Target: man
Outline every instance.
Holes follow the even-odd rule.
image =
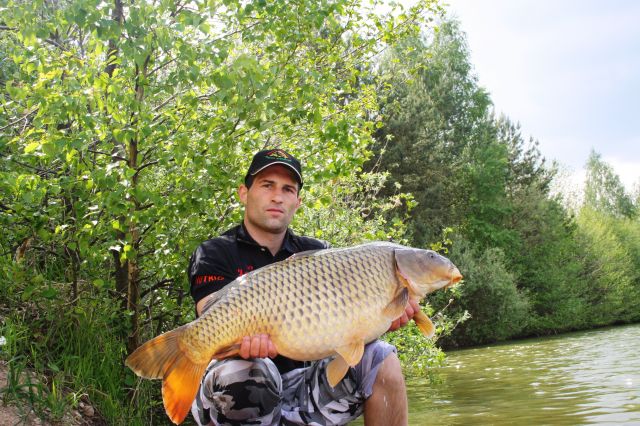
[[[192,413],[199,425],[231,425],[252,424],[256,425],[291,424],[333,425],[349,423],[363,413],[366,425],[407,425],[407,401],[404,380],[394,347],[382,341],[375,341],[366,346],[362,360],[334,389],[326,382],[325,369],[329,359],[312,362],[300,362],[280,356],[268,335],[244,336],[240,348],[240,357],[211,363],[206,371],[192,408]],[[298,160],[285,151],[278,149],[259,151],[254,157],[238,193],[245,210],[243,222],[217,238],[206,241],[197,248],[191,258],[188,273],[198,316],[206,310],[210,296],[241,275],[302,251],[327,248],[327,243],[307,237],[296,236],[288,227],[301,202],[299,193],[303,185],[301,165]],[[410,302],[403,316],[393,323],[389,330],[394,330],[406,324],[419,308],[415,302]]]

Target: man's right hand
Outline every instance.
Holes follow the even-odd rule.
[[[244,336],[241,343],[239,354],[240,357],[244,359],[255,358],[267,358],[265,357],[273,358],[278,355],[277,349],[275,345],[267,334],[257,334],[259,335],[248,336]]]

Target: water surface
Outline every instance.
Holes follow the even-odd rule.
[[[428,384],[425,380],[408,378],[407,382],[409,399],[410,425],[488,425],[525,424],[546,425],[609,424],[640,425],[640,324],[535,339],[516,341],[500,345],[448,352],[448,366],[437,369],[438,383]]]

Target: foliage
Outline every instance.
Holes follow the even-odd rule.
[[[516,286],[515,276],[509,272],[504,254],[498,249],[477,249],[469,242],[458,236],[454,238],[449,254],[453,262],[463,268],[464,280],[460,287],[456,302],[452,309],[454,314],[463,310],[467,311],[471,319],[463,323],[449,336],[444,337],[444,344],[448,346],[467,346],[485,342],[505,340],[520,333],[526,325],[530,308],[528,298]]]
[[[71,387],[86,389],[110,424],[151,417],[156,403],[123,371],[122,358],[146,338],[193,318],[193,306],[188,300],[184,264],[197,244],[238,222],[241,214],[235,192],[252,153],[263,147],[281,147],[292,151],[305,163],[305,208],[294,225],[296,230],[330,240],[335,246],[372,238],[403,238],[403,220],[390,211],[407,198],[400,193],[388,198],[376,196],[385,176],[361,171],[375,125],[376,99],[370,61],[386,46],[414,33],[439,10],[435,2],[425,0],[410,8],[378,13],[378,2],[366,5],[348,0],[321,2],[266,2],[212,1],[174,2],[70,0],[55,2],[8,0],[0,11],[1,90],[0,149],[1,225],[8,231],[0,237],[3,301],[11,310],[29,306],[16,320],[28,325],[32,346],[42,362],[29,358],[29,366],[46,374],[49,363],[65,367],[62,381]],[[86,339],[100,336],[105,346],[88,344]],[[96,354],[78,356],[88,345],[96,349]],[[106,369],[96,362],[98,352],[105,354]]]
[[[589,306],[590,323],[599,326],[620,322],[631,322],[640,320],[640,316],[636,307],[640,299],[640,278],[638,272],[638,251],[640,247],[640,240],[637,222],[605,215],[584,206],[578,218],[580,240],[584,251],[585,278],[589,281],[585,292]]]
[[[392,176],[382,193],[388,195],[401,191],[412,193],[418,208],[411,209],[409,225],[413,244],[424,247],[439,238],[443,229],[460,221],[462,193],[461,182],[455,177],[464,170],[482,170],[480,165],[468,164],[461,154],[468,142],[475,139],[480,130],[476,129],[487,113],[489,99],[486,93],[477,87],[469,62],[466,43],[455,22],[445,22],[430,36],[415,37],[401,43],[386,56],[380,66],[381,89],[379,94],[384,125],[376,134],[374,150],[378,157],[366,164],[368,169],[387,171]]]
[[[406,375],[428,377],[429,369],[434,367],[443,366],[445,361],[445,354],[441,349],[432,344],[425,344],[425,337],[414,324],[411,324],[398,331],[384,335],[383,339],[396,347],[398,351],[398,356],[403,366],[403,370]]]
[[[293,224],[295,231],[343,246],[367,240],[392,240],[448,253],[466,277],[455,291],[434,293],[425,309],[434,316],[441,345],[460,346],[630,321],[640,321],[640,238],[638,222],[638,191],[628,195],[610,166],[594,151],[587,164],[584,204],[575,217],[549,193],[557,169],[547,166],[534,140],[524,140],[516,123],[494,114],[491,100],[474,75],[464,34],[455,21],[444,22],[435,30],[425,26],[441,12],[435,0],[424,0],[410,8],[378,13],[378,1],[366,5],[350,0],[319,2],[202,2],[62,0],[57,2],[8,0],[0,10],[0,158],[0,301],[0,316],[14,375],[13,397],[40,401],[39,410],[57,415],[83,397],[94,402],[107,423],[126,424],[158,420],[158,388],[136,380],[122,365],[124,357],[144,339],[192,319],[194,306],[189,302],[184,264],[197,244],[238,222],[242,213],[235,192],[252,153],[263,147],[283,147],[301,158],[305,166],[304,203]],[[424,373],[425,367],[442,363],[443,351],[423,340],[415,327],[407,327],[386,337],[399,347],[407,371]],[[27,368],[46,379],[40,387],[19,388],[19,372]]]
[[[620,179],[615,173],[610,165],[603,161],[600,155],[594,151],[592,151],[587,162],[586,167],[587,177],[586,177],[584,193],[584,203],[589,208],[613,216],[630,218],[636,216],[638,207],[634,203],[632,198],[626,191]]]
[[[466,279],[450,308],[449,324],[455,324],[467,310],[472,317],[441,341],[445,344],[467,345],[490,342],[523,335],[538,335],[635,320],[629,311],[637,295],[638,277],[634,272],[637,246],[633,230],[636,208],[612,170],[594,153],[589,163],[585,198],[589,207],[614,218],[588,222],[583,218],[577,221],[551,192],[551,183],[557,172],[556,165],[547,166],[535,140],[524,140],[519,127],[504,116],[495,117],[489,95],[478,85],[470,64],[465,38],[456,21],[443,23],[435,32],[408,39],[389,52],[379,67],[380,80],[385,83],[378,92],[383,127],[377,132],[374,147],[375,157],[365,166],[370,170],[389,172],[387,183],[381,192],[388,196],[399,191],[408,192],[415,201],[407,215],[408,240],[413,246],[430,246],[447,228],[453,230],[462,246],[439,245],[438,250],[450,249],[453,256],[460,256],[459,267]],[[445,296],[435,295],[436,307],[448,305]],[[604,251],[621,255],[610,262]]]

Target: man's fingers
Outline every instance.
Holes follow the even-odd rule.
[[[406,325],[410,319],[412,319],[416,314],[416,313],[420,311],[420,307],[418,302],[410,299],[407,305],[406,305],[404,313],[398,318],[392,322],[388,330],[389,331],[394,331]]]
[[[244,336],[240,344],[239,356],[244,359],[255,358],[264,358],[268,357],[273,358],[278,355],[276,346],[273,343],[268,334],[257,334],[259,335],[248,336]]]
[[[265,334],[261,334],[260,337],[260,342],[259,355],[257,355],[261,358],[265,358],[268,357],[269,353],[269,336]]]
[[[244,336],[241,343],[240,348],[239,356],[244,359],[247,359],[251,357],[250,351],[251,345],[251,338],[248,336]]]
[[[421,310],[418,302],[412,299],[410,299],[408,304],[407,307],[407,314],[409,318],[413,318],[417,312]],[[411,311],[409,314],[409,310]]]
[[[255,335],[251,337],[251,347],[250,352],[251,358],[254,358],[259,357],[260,353],[260,342],[261,338],[260,335]]]
[[[278,354],[277,349],[274,343],[273,343],[270,338],[268,341],[268,354],[269,358],[275,358]]]
[[[409,319],[413,318],[413,317],[415,313],[413,307],[412,307],[409,305],[408,304],[405,310],[405,316]]]
[[[397,330],[400,326],[400,319],[395,319],[391,324],[389,331],[393,331]]]

